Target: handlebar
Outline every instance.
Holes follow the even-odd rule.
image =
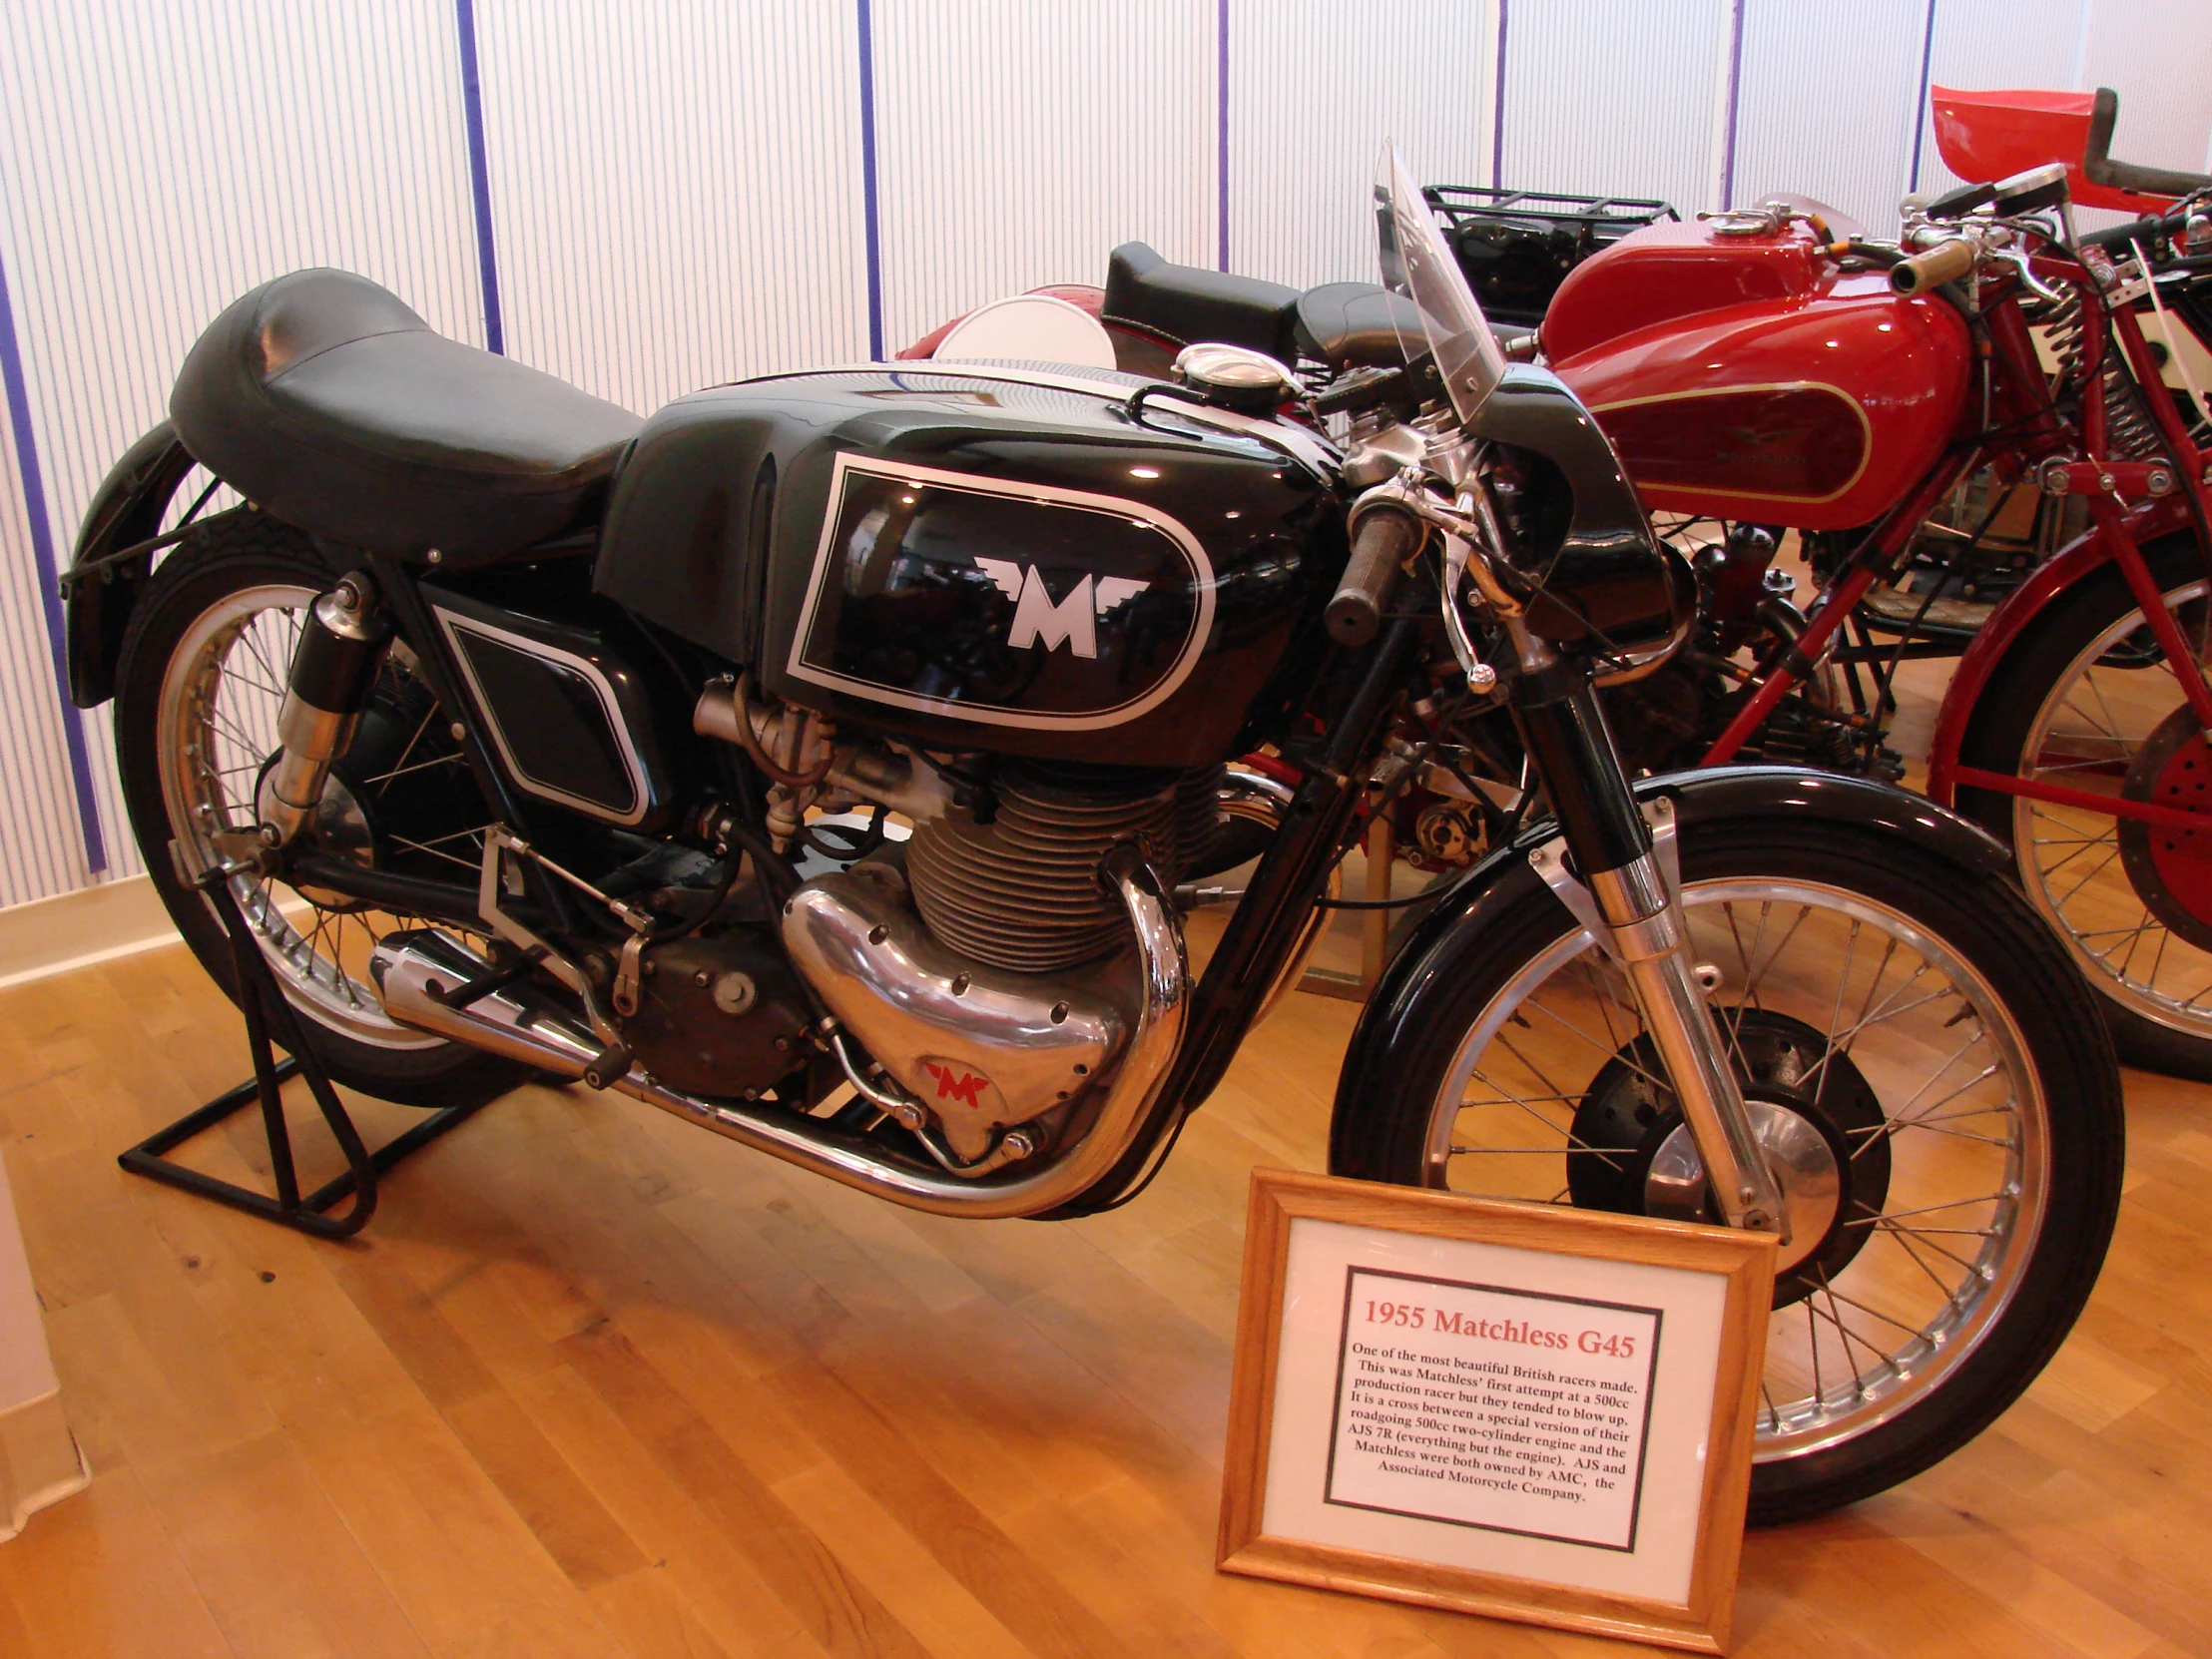
[[[2118,257],[2139,239],[2148,242],[2183,235],[2191,218],[2206,212],[2206,204],[2200,203],[2163,216],[2149,216],[2080,237],[2081,245],[2103,248]]]
[[[1969,275],[1974,270],[1979,254],[1977,246],[1966,239],[1950,239],[1928,251],[1903,260],[1891,270],[1890,278],[1894,290],[1901,294],[1912,294]]]
[[[1398,576],[1403,560],[1417,548],[1426,531],[1409,513],[1392,506],[1375,506],[1362,515],[1356,528],[1353,549],[1339,588],[1326,609],[1325,620],[1330,637],[1338,644],[1353,647],[1367,645],[1379,631],[1382,608]]]

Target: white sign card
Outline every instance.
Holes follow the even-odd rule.
[[[1222,1539],[1224,1567],[1717,1651],[1725,1633],[1740,1542],[1759,1361],[1772,1278],[1772,1242],[1714,1229],[1261,1171],[1256,1177]]]
[[[1634,1552],[1662,1310],[1536,1293],[1378,1269],[1347,1270],[1325,1502],[1598,1548]],[[1294,1261],[1304,1229],[1328,1224],[1294,1223]]]

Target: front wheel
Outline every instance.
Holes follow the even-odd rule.
[[[1979,1432],[2033,1380],[2072,1326],[2094,1283],[2117,1212],[2124,1130],[2113,1050],[2079,978],[2019,894],[1995,874],[1965,871],[1872,828],[1767,822],[1699,826],[1683,842],[1684,912],[1728,1053],[1784,1186],[1794,1232],[1780,1259],[1757,1426],[1750,1517],[1768,1523],[1816,1513],[1876,1493],[1926,1468]],[[1688,1140],[1623,973],[1547,888],[1534,884],[1426,975],[1425,1005],[1397,1026],[1409,1034],[1341,1097],[1331,1163],[1337,1173],[1524,1201],[1703,1220],[1704,1184],[1683,1181]]]

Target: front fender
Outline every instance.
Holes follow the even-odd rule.
[[[116,463],[95,493],[73,551],[72,569],[158,535],[169,500],[195,462],[166,420],[139,439]],[[70,696],[78,708],[92,708],[112,697],[123,634],[150,568],[150,559],[143,557],[108,565],[81,580],[64,579],[65,629]]]
[[[1679,836],[1695,836],[1700,826],[1760,819],[1837,822],[1886,829],[1911,838],[1918,849],[1979,874],[2007,875],[2012,864],[2004,846],[1976,826],[1926,799],[1865,779],[1798,768],[1747,765],[1665,775],[1637,782],[1633,788],[1637,799],[1672,798]],[[1483,858],[1438,898],[1386,966],[1355,1030],[1341,1071],[1332,1128],[1331,1169],[1347,1168],[1348,1135],[1363,1098],[1363,1079],[1382,1075],[1382,1062],[1393,1047],[1424,1027],[1431,997],[1446,989],[1449,966],[1480,940],[1495,919],[1543,888],[1526,855],[1558,832],[1547,820],[1527,829],[1511,844]]]

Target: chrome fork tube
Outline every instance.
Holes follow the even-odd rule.
[[[1622,963],[1706,1170],[1716,1202],[1729,1225],[1747,1230],[1777,1232],[1788,1242],[1788,1220],[1777,1183],[1758,1141],[1734,1071],[1727,1062],[1721,1032],[1695,978],[1678,890],[1672,890],[1655,853],[1648,851],[1624,867],[1592,873],[1588,886],[1610,931],[1614,953]]]
[[[1706,1171],[1716,1205],[1729,1226],[1789,1236],[1777,1181],[1761,1150],[1719,1028],[1696,982],[1678,888],[1631,791],[1588,680],[1563,667],[1524,677],[1513,707],[1531,758],[1551,798],[1563,835],[1530,854],[1531,865],[1622,964]]]

